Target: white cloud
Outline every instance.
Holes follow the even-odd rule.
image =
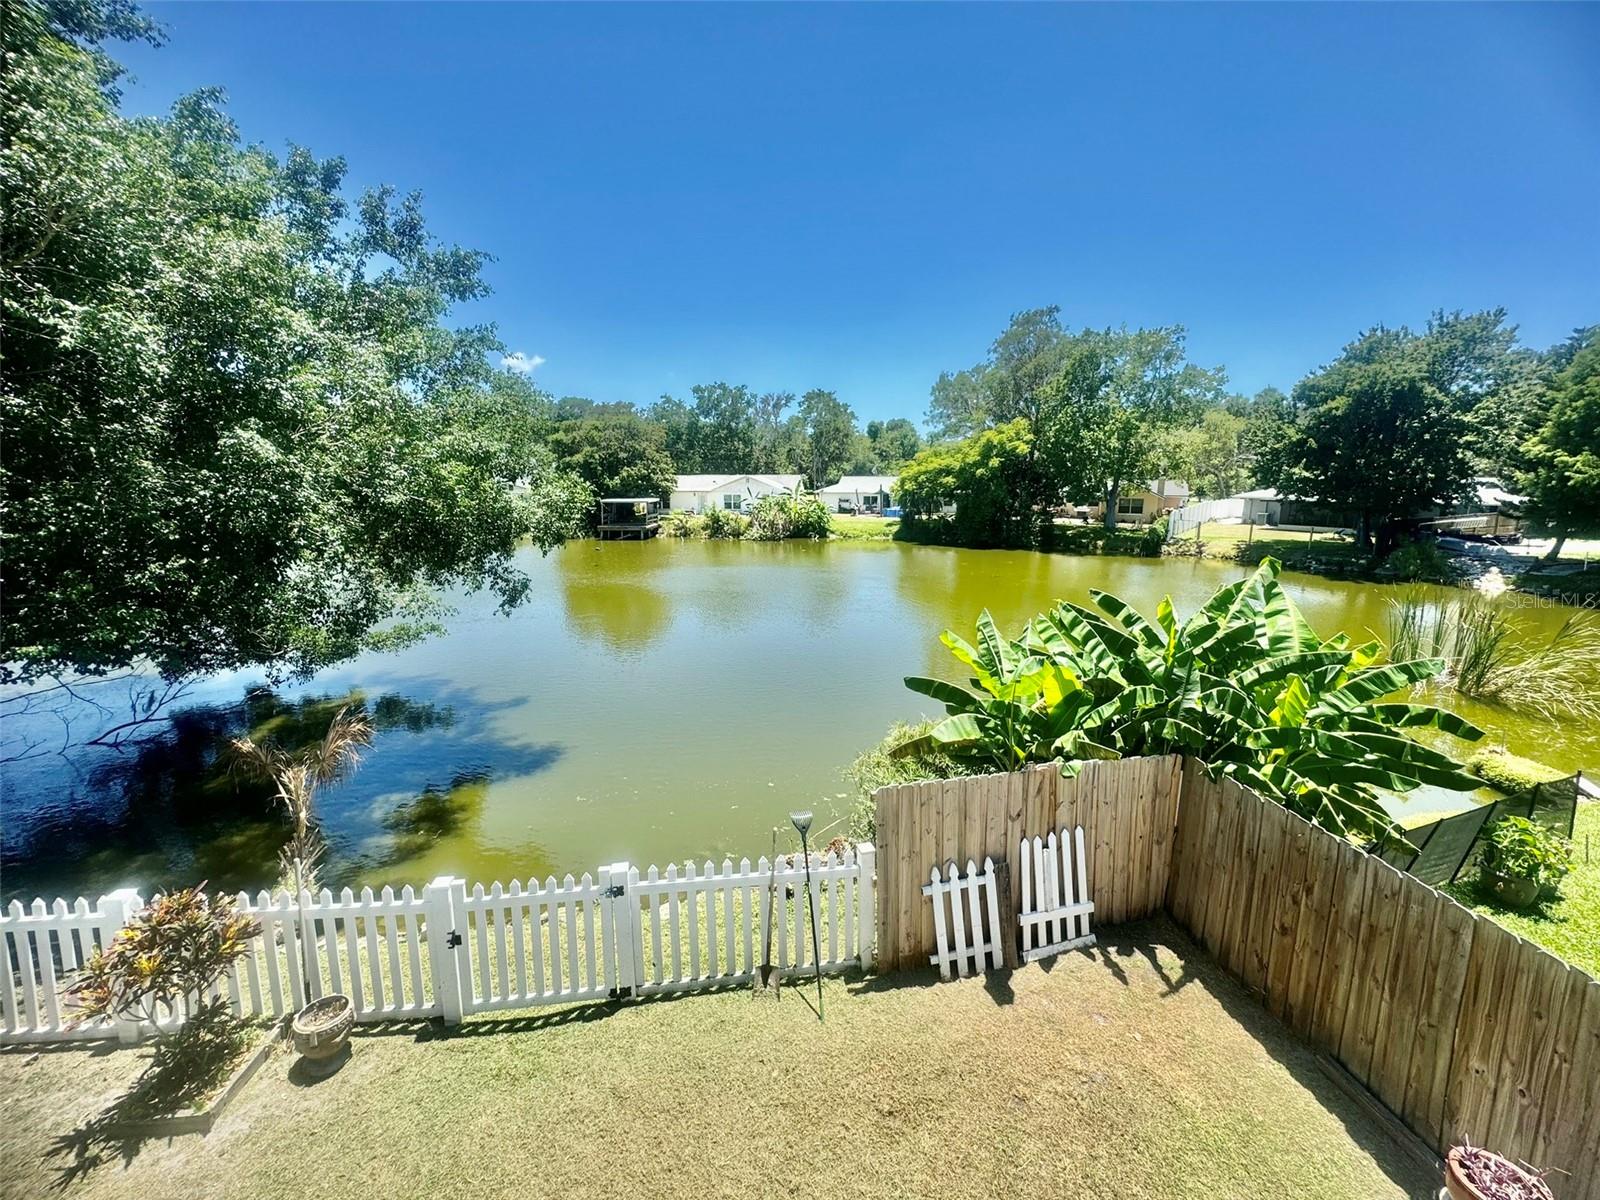
[[[519,374],[526,375],[532,374],[534,370],[545,363],[546,359],[539,355],[529,355],[521,351],[517,351],[502,357],[502,366],[507,369]]]

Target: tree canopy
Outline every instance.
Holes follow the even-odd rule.
[[[300,673],[419,630],[438,587],[487,588],[509,607],[528,587],[511,556],[521,538],[552,546],[573,527],[584,493],[537,443],[538,405],[489,363],[501,346],[491,328],[446,322],[455,305],[484,295],[482,253],[440,244],[428,234],[419,197],[379,187],[351,200],[342,191],[346,164],[293,147],[284,158],[241,143],[214,90],[182,97],[166,118],[122,118],[113,107],[114,64],[92,44],[104,36],[155,36],[128,5],[81,2],[8,8],[0,179],[0,285],[5,347],[0,399],[4,437],[5,681],[150,663],[169,676],[247,666]]]
[[[1514,333],[1503,328],[1503,311],[1468,316],[1436,314],[1423,334],[1376,326],[1348,345],[1337,361],[1301,381],[1293,392],[1293,421],[1282,426],[1278,440],[1263,448],[1257,468],[1262,479],[1287,495],[1313,500],[1356,515],[1359,538],[1382,555],[1395,544],[1399,523],[1419,512],[1468,496],[1475,466],[1469,443],[1473,411],[1504,379],[1504,357]]]
[[[1567,536],[1600,536],[1600,327],[1593,327],[1580,334],[1579,348],[1551,382],[1548,395],[1548,416],[1523,449],[1530,465],[1523,482],[1529,493],[1529,515],[1556,534],[1549,557],[1557,557]]]
[[[906,516],[913,519],[940,516],[948,503],[956,504],[951,530],[958,543],[983,547],[1028,545],[1035,539],[1039,517],[1036,510],[1037,481],[1032,436],[1025,420],[1019,419],[993,429],[988,429],[956,443],[932,447],[918,455],[900,474],[895,497]]]

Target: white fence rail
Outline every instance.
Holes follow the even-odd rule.
[[[1227,521],[1238,522],[1244,519],[1246,502],[1238,497],[1187,503],[1169,513],[1167,540],[1171,540],[1188,535],[1208,521]]]
[[[1084,831],[1080,826],[1048,835],[1048,839],[1026,838],[1020,843],[1021,901],[1018,920],[1021,928],[1023,961],[1031,961],[1095,943],[1090,928],[1090,916],[1094,910],[1086,882]]]
[[[459,878],[440,877],[417,893],[413,888],[291,894],[237,894],[238,909],[260,923],[260,932],[213,990],[240,1016],[283,1016],[300,1008],[304,995],[348,994],[360,1021],[441,1017],[453,1023],[469,1013],[727,985],[754,978],[765,959],[770,915],[776,967],[787,973],[813,970],[803,859],[794,858],[741,863],[645,871],[621,862],[582,877],[468,887]],[[183,1020],[183,1012],[158,1011],[153,1022],[76,1021],[66,991],[82,964],[144,906],[138,895],[125,889],[96,900],[12,902],[0,915],[0,1043],[112,1038],[128,1041]],[[812,856],[810,878],[825,972],[872,964],[875,919],[873,846],[864,844],[841,855]]]

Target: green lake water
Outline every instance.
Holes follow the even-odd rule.
[[[460,597],[446,634],[399,653],[366,657],[278,695],[284,703],[360,690],[379,709],[381,730],[359,773],[324,796],[319,810],[330,849],[327,877],[333,884],[423,883],[444,872],[481,882],[587,870],[620,859],[643,863],[763,854],[789,809],[812,807],[826,837],[850,803],[841,769],[896,719],[913,719],[937,707],[902,687],[904,674],[955,674],[937,634],[949,625],[966,632],[984,606],[1008,632],[1058,597],[1085,600],[1091,586],[1117,593],[1150,614],[1165,593],[1184,615],[1244,568],[1200,560],[1079,557],[870,543],[747,543],[655,541],[571,544],[547,557],[524,555],[533,584],[530,601],[507,617],[481,597]],[[264,796],[242,796],[206,766],[219,733],[239,727],[236,709],[251,676],[209,679],[194,691],[172,737],[140,752],[79,752],[18,762],[4,769],[3,894],[45,896],[208,879],[216,886],[259,886],[271,880],[283,826]],[[1514,750],[1564,769],[1600,768],[1600,729],[1534,721],[1448,696],[1445,700]],[[1291,575],[1285,581],[1319,632],[1382,632],[1390,588]],[[1552,633],[1573,610],[1506,596],[1517,622]],[[1468,798],[1435,793],[1409,800],[1411,814],[1460,807]]]

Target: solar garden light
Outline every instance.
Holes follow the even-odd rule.
[[[791,821],[801,836],[805,870],[806,892],[810,909],[811,926],[818,995],[818,1012],[819,1022],[823,1020],[823,1003],[820,956],[820,945],[814,896],[812,892],[809,865],[808,832],[813,822],[813,813],[808,810],[789,813]]]

